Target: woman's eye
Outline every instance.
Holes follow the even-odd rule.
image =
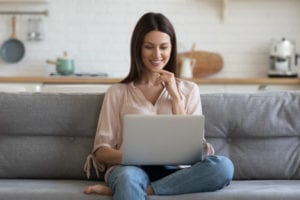
[[[153,48],[151,47],[153,46],[144,46],[144,48],[149,49]]]

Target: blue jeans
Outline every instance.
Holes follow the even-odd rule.
[[[227,158],[223,156],[210,156],[203,161],[197,163],[188,168],[181,169],[164,166],[126,166],[118,165],[111,171],[108,177],[108,184],[113,192],[113,200],[120,200],[128,199],[133,200],[146,200],[146,190],[148,185],[151,184],[155,195],[173,195],[190,193],[214,191],[221,189],[226,186],[229,185],[233,177],[234,167],[231,161]]]

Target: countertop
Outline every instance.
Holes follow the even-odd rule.
[[[30,76],[0,76],[0,83],[32,83],[55,84],[111,84],[118,83],[123,78],[110,78],[88,77],[64,77]],[[300,78],[280,78],[254,77],[249,78],[208,78],[190,79],[186,79],[194,82],[198,84],[275,84],[286,85],[300,84]]]

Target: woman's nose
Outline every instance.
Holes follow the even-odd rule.
[[[155,58],[159,58],[161,56],[161,52],[159,48],[155,48],[153,54],[153,55]]]

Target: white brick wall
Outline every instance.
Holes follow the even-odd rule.
[[[21,5],[0,4],[0,10],[43,10],[48,9],[50,16],[42,17],[45,36],[45,40],[40,42],[27,41],[27,27],[28,19],[34,16],[17,16],[17,37],[26,44],[26,57],[18,64],[6,64],[0,59],[0,75],[45,75],[55,70],[53,66],[45,64],[45,59],[54,59],[66,50],[73,56],[76,62],[76,72],[108,72],[111,77],[122,77],[127,74],[129,67],[129,45],[131,33],[138,18],[147,11],[163,12],[172,21],[176,29],[180,51],[190,50],[193,42],[197,43],[197,50],[206,50],[221,53],[224,59],[225,65],[222,71],[214,77],[235,77],[266,76],[269,65],[269,54],[268,49],[272,38],[278,39],[283,36],[294,40],[298,46],[298,52],[300,52],[300,0],[229,0],[225,20],[221,21],[221,0],[49,0],[49,4],[35,5]],[[0,44],[11,36],[11,16],[0,15]]]

